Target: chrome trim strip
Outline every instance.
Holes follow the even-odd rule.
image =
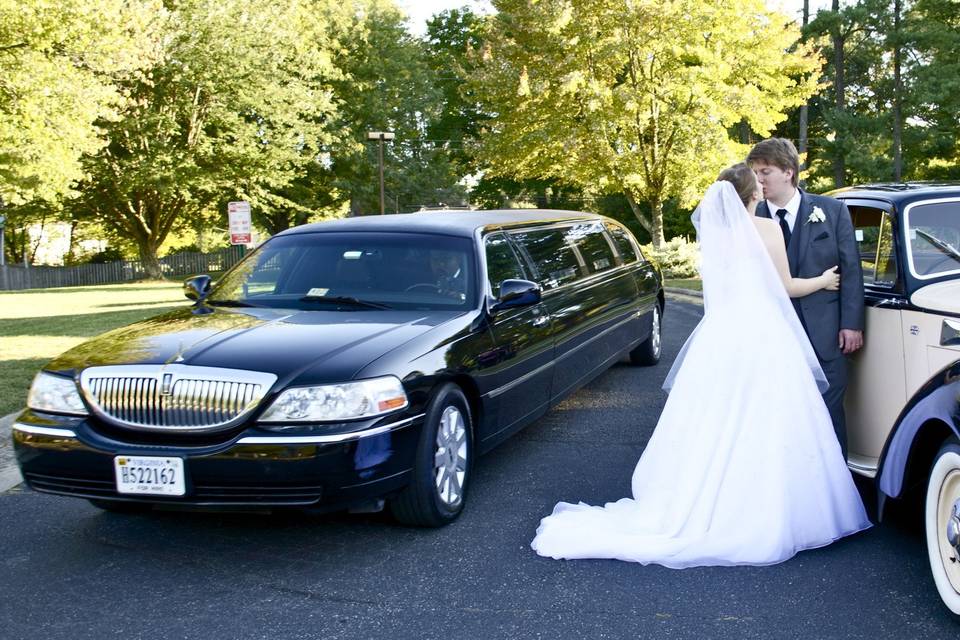
[[[606,329],[602,332],[593,337],[564,354],[559,358],[547,363],[508,383],[490,391],[482,396],[486,398],[494,398],[502,394],[527,381],[531,378],[543,372],[547,369],[554,366],[561,360],[589,345],[596,340],[619,328],[637,317],[642,316],[642,311],[638,310],[631,310],[629,316]]]
[[[247,436],[239,439],[235,444],[265,444],[274,445],[297,444],[319,444],[340,443],[369,437],[401,429],[411,425],[416,421],[423,418],[425,414],[418,415],[390,424],[350,433],[310,436]]]
[[[494,398],[529,380],[531,378],[542,373],[555,365],[555,361],[551,360],[551,361],[524,375],[502,386],[488,392],[483,396],[490,398]]]
[[[45,427],[14,422],[12,426],[12,430],[31,435],[40,435],[65,438],[76,438],[76,433],[68,429]]]
[[[862,465],[848,461],[847,466],[851,471],[867,478],[875,478],[878,472],[878,467]]]
[[[561,356],[554,361],[558,362],[574,354],[589,345],[594,341],[600,338],[643,315],[642,310],[631,310],[628,316],[622,320],[604,330],[600,333],[570,350],[566,352]]]

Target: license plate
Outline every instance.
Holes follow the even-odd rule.
[[[116,456],[114,460],[117,493],[125,494],[181,496],[185,494],[184,470],[183,459],[174,457]]]

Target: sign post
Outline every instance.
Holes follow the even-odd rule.
[[[252,243],[252,231],[250,205],[247,201],[228,202],[228,214],[230,241],[231,245],[246,245]]]
[[[0,267],[5,266],[5,216],[0,213]]]

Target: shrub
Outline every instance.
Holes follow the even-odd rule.
[[[665,278],[689,278],[698,276],[699,256],[699,248],[697,242],[690,242],[686,238],[679,236],[670,240],[658,250],[654,249],[652,244],[642,246],[642,250],[645,256],[657,264],[661,269]]]

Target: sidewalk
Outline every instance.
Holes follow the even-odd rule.
[[[673,299],[683,302],[687,302],[702,305],[703,303],[703,296],[701,291],[690,289],[675,287],[664,287],[664,291],[667,296]]]
[[[14,455],[12,444],[12,425],[17,413],[13,413],[0,418],[0,494],[1,494],[16,486],[22,482],[22,477],[17,466]]]

